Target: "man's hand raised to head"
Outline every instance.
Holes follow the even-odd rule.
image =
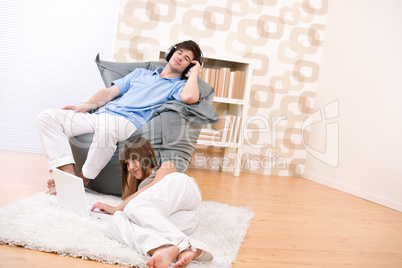
[[[201,71],[201,67],[199,62],[195,60],[194,60],[190,63],[194,64],[194,66],[190,68],[190,70],[184,75],[188,78],[192,75],[198,76],[198,73],[199,75]]]

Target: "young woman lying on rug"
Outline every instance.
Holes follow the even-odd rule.
[[[110,236],[118,241],[131,247],[146,255],[151,256],[147,262],[147,266],[155,268],[167,268],[177,258],[174,268],[187,266],[192,260],[201,261],[210,261],[214,258],[204,243],[192,240],[187,236],[197,228],[197,210],[201,204],[201,192],[194,179],[185,174],[178,173],[174,164],[170,162],[164,162],[161,167],[158,167],[154,151],[151,144],[144,138],[140,137],[134,139],[123,147],[120,157],[122,168],[123,193],[124,201],[117,208],[100,202],[95,204],[92,210],[97,208],[114,215],[111,220],[108,231]]]

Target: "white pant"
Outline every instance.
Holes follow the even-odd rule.
[[[127,139],[136,129],[135,125],[122,116],[114,116],[104,113],[98,114],[78,113],[68,110],[50,109],[42,112],[37,118],[37,125],[44,150],[49,160],[48,164],[49,170],[68,164],[75,163],[73,158],[71,149],[68,138],[86,133],[94,133],[93,140],[88,152],[87,158],[82,169],[83,175],[87,178],[94,179],[105,166],[111,158],[117,147],[116,143]]]
[[[201,204],[201,193],[194,179],[184,174],[176,172],[168,175],[160,181],[140,194],[128,203],[123,211],[119,211],[114,214],[109,225],[109,235],[118,241],[129,246],[146,255],[150,250],[158,248],[164,245],[174,245],[178,247],[180,252],[190,247],[194,250],[199,249],[203,250],[203,258],[207,261],[213,258],[207,247],[204,243],[190,239],[186,234],[192,233],[196,228],[198,224],[197,211]]]

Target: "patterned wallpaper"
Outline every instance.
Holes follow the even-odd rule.
[[[242,156],[241,171],[286,176],[302,176],[306,155],[302,140],[302,124],[312,112],[324,36],[325,24],[328,0],[224,0],[220,1],[198,0],[121,0],[114,59],[121,62],[142,61],[141,47],[149,45],[167,47],[176,42],[191,39],[197,42],[204,52],[248,58],[252,63],[254,68],[250,92],[248,118],[245,127],[245,142]],[[223,149],[211,147],[197,149],[195,153],[201,155],[207,160],[223,154]],[[304,138],[308,137],[308,131],[304,130]],[[191,165],[197,167],[197,161],[192,161]]]

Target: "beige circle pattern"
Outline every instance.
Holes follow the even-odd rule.
[[[225,0],[221,1],[199,0],[121,0],[121,5],[115,47],[115,60],[123,62],[142,61],[141,47],[148,45],[157,46],[166,46],[179,41],[191,39],[199,43],[204,52],[248,58],[254,66],[252,83],[250,89],[248,117],[257,115],[266,120],[246,120],[250,123],[244,127],[250,132],[243,150],[244,157],[241,171],[288,176],[299,176],[303,173],[306,153],[301,141],[302,123],[312,113],[324,34],[328,0]],[[197,148],[196,153],[206,159],[223,156],[224,149],[211,147]],[[252,159],[260,161],[260,165],[252,165],[246,161]],[[234,162],[233,157],[224,169],[232,169]],[[198,167],[194,156],[191,165]]]

